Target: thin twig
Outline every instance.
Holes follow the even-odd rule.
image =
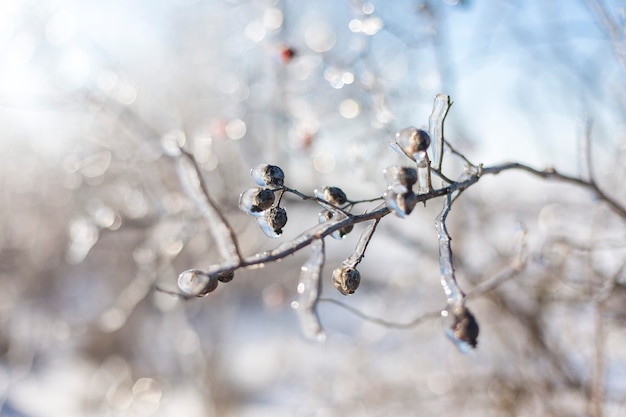
[[[608,204],[614,212],[626,220],[626,208],[620,203],[602,191],[597,184],[580,178],[574,177],[559,173],[553,168],[547,168],[543,170],[539,170],[523,164],[515,162],[511,162],[489,167],[482,167],[482,175],[489,174],[495,175],[508,170],[517,169],[525,171],[545,179],[556,179],[561,181],[578,185],[588,189],[594,192],[598,198]]]
[[[478,166],[470,161],[466,156],[457,150],[444,138],[444,142],[445,146],[449,149],[452,154],[455,155],[460,158],[467,164],[472,167],[477,168]]]
[[[594,340],[593,367],[591,387],[591,417],[602,417],[603,413],[604,380],[605,354],[605,335],[603,317],[603,302],[593,302]]]
[[[348,217],[353,215],[351,213],[336,205],[324,199],[320,198],[316,196],[310,196],[299,191],[285,186],[281,188],[286,192],[289,192],[299,197],[303,200],[310,200],[315,201],[323,206],[327,206],[332,210],[340,212]]]
[[[502,284],[518,275],[526,268],[528,255],[527,250],[527,241],[526,236],[527,232],[525,228],[523,228],[520,233],[517,252],[515,256],[505,268],[497,274],[489,279],[484,281],[477,285],[467,293],[467,298],[476,298],[496,288]]]
[[[362,319],[372,323],[380,325],[387,328],[406,329],[413,328],[427,321],[441,317],[440,311],[435,311],[424,313],[405,323],[401,323],[388,320],[372,316],[369,315],[341,301],[330,298],[320,298],[319,301],[334,304],[344,309]]]
[[[620,34],[621,31],[617,24],[613,21],[606,8],[599,0],[587,0],[587,4],[588,6],[596,16],[602,26],[603,25],[608,34],[611,39],[614,53],[622,69],[624,77],[626,75],[626,58],[624,54],[624,43]]]
[[[450,184],[454,183],[455,181],[451,179],[446,176],[439,170],[433,167],[431,167],[431,171],[435,173],[439,178]]]

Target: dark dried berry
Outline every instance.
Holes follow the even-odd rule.
[[[352,267],[341,266],[333,271],[333,277],[332,275],[333,284],[340,293],[344,295],[348,295],[352,294],[356,291],[360,284],[360,274],[358,270]]]
[[[426,151],[430,145],[431,141],[429,134],[425,131],[421,129],[417,129],[417,133],[414,139],[418,151]]]
[[[479,333],[479,326],[473,314],[465,307],[463,307],[459,310],[455,311],[454,316],[455,320],[451,327],[455,337],[459,340],[466,342],[474,349],[477,345],[477,340]]]
[[[265,189],[260,189],[254,197],[252,206],[250,208],[252,212],[259,212],[264,211],[270,208],[274,204],[275,198],[273,190],[263,188]]]
[[[397,196],[396,200],[398,208],[403,211],[406,215],[410,214],[414,208],[417,202],[417,198],[416,194],[412,191],[408,191],[408,192],[400,194]]]
[[[272,188],[281,188],[284,184],[284,172],[280,167],[273,165],[266,164],[262,164],[257,166],[251,170],[251,175],[257,184],[264,186],[268,186]]]
[[[216,275],[217,279],[221,282],[227,283],[228,282],[232,281],[234,277],[234,271],[225,271],[217,274]]]
[[[417,182],[417,173],[416,169],[408,167],[399,167],[397,174],[397,181],[402,185],[409,189]]]
[[[275,233],[279,235],[282,234],[282,229],[286,224],[288,219],[287,214],[285,209],[281,207],[276,207],[269,210],[268,216],[268,224],[271,226]]]
[[[279,167],[274,165],[267,165],[264,171],[264,175],[263,177],[267,185],[272,185],[278,187],[282,187],[284,184],[284,178],[285,178],[283,170]]]
[[[336,187],[325,187],[323,191],[323,198],[327,201],[335,205],[340,206],[347,202],[347,197],[345,193],[340,188]]]
[[[414,154],[421,151],[426,151],[430,144],[430,136],[426,131],[412,127],[408,127],[397,132],[395,139],[396,144],[394,146],[398,147],[408,156],[412,159]]]
[[[341,228],[331,235],[334,237],[338,239],[342,239],[353,230],[354,226],[351,224]]]

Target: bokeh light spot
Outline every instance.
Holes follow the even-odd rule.
[[[246,124],[240,119],[233,119],[226,124],[225,129],[226,134],[229,138],[234,140],[238,140],[244,137],[246,133]]]
[[[336,42],[336,35],[332,28],[325,22],[314,22],[308,26],[305,32],[305,41],[308,47],[315,52],[321,53],[326,52],[332,49]]]

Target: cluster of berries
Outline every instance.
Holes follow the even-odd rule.
[[[418,194],[428,192],[430,178],[428,157],[426,152],[430,144],[430,137],[426,131],[412,127],[408,127],[399,131],[390,143],[391,148],[399,153],[408,157],[416,163],[416,168],[400,166],[393,166],[386,168],[383,172],[387,185],[387,189],[383,196],[388,207],[398,216],[404,218],[412,212],[417,202],[417,196],[412,187],[418,182]]]
[[[284,172],[280,167],[273,165],[263,164],[256,167],[251,170],[251,176],[260,187],[251,188],[243,192],[240,197],[239,206],[241,210],[254,217],[263,231],[268,237],[275,238],[282,234],[282,230],[288,221],[286,210],[279,206],[280,198],[276,198],[277,193],[282,197],[284,182]]]

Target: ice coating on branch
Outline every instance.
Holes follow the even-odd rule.
[[[309,258],[301,268],[300,278],[297,289],[297,298],[291,305],[296,310],[304,335],[308,338],[320,342],[324,341],[326,336],[320,322],[317,312],[317,306],[321,291],[321,276],[325,258],[325,247],[323,239],[316,239],[311,244],[311,252]]]
[[[429,129],[430,135],[434,143],[432,150],[433,161],[437,169],[441,169],[443,153],[443,123],[450,106],[450,96],[443,94],[437,94],[435,97],[432,111],[429,117]]]
[[[460,182],[466,181],[467,180],[477,175],[479,171],[478,168],[472,165],[466,163],[464,167],[464,171],[463,172],[460,176],[458,180]]]
[[[379,222],[379,220],[376,220],[369,225],[362,233],[358,240],[353,254],[344,261],[347,265],[354,267],[360,263],[364,256],[365,251],[374,233]]]
[[[181,182],[190,197],[194,200],[209,223],[211,227],[209,229],[212,236],[221,256],[228,262],[239,262],[240,256],[234,233],[210,196],[208,189],[201,175],[201,173],[191,154],[185,153],[181,150],[181,156],[177,158],[177,170]]]
[[[451,201],[451,197],[449,193],[445,200],[443,209],[437,217],[435,223],[439,241],[439,252],[440,274],[441,283],[447,299],[447,308],[441,313],[446,322],[446,335],[455,343],[459,350],[465,353],[476,347],[479,328],[477,323],[473,315],[465,305],[465,295],[459,286],[456,280],[452,257],[451,240],[445,222],[450,209]]]
[[[335,222],[343,220],[347,217],[343,214],[338,212],[324,209],[319,214],[319,223],[321,224],[330,221],[332,218]],[[334,239],[339,240],[343,239],[348,234],[353,230],[354,226],[351,224],[334,231],[331,235]]]
[[[417,194],[427,194],[430,190],[430,169],[428,157],[426,151],[422,151],[415,154],[414,153],[414,157],[416,162],[417,172]]]
[[[340,266],[333,271],[333,284],[341,294],[346,295],[354,294],[360,283],[360,273],[355,267],[360,263],[364,256],[365,251],[369,243],[378,224],[379,220],[376,220],[368,226],[368,228],[362,233],[357,242],[354,252],[342,262]]]
[[[435,220],[435,225],[438,236],[439,244],[439,253],[440,275],[441,281],[448,303],[455,306],[463,304],[464,299],[464,294],[459,287],[456,281],[453,263],[451,245],[451,239],[448,233],[445,221],[450,209],[450,195],[445,200],[444,207]]]
[[[284,178],[285,178],[283,170],[279,167],[274,165],[266,164],[258,165],[251,170],[251,175],[255,182],[262,187],[268,186],[269,188],[276,189],[284,186]]]
[[[326,223],[319,224],[307,230],[296,237],[280,244],[276,247],[274,249],[259,253],[246,258],[244,262],[251,264],[258,264],[259,259],[265,259],[274,257],[279,258],[286,252],[294,252],[309,245],[309,242],[314,239],[327,229],[336,223],[335,218]]]

